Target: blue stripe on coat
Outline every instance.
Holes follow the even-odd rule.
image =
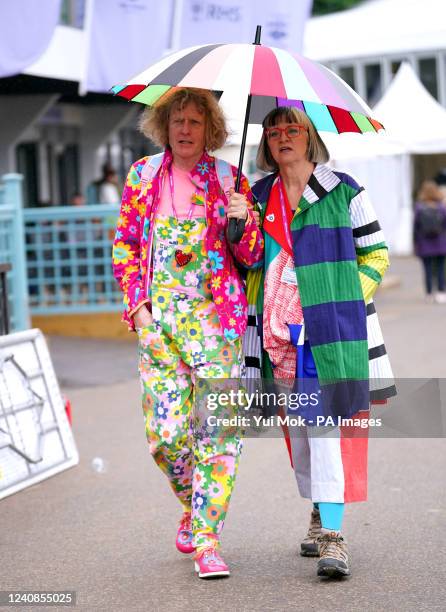
[[[304,319],[307,324],[306,328],[311,347],[329,343],[344,341],[356,341],[367,340],[366,313],[366,308],[363,300],[357,300],[355,301],[330,302],[317,305],[309,306],[303,308]]]
[[[296,266],[303,266],[327,262],[352,261],[356,261],[356,254],[351,227],[323,228],[317,225],[307,225],[300,229],[292,231],[292,237],[294,256],[294,261]]]
[[[324,417],[331,416],[335,418],[339,416],[349,418],[359,411],[369,410],[369,403],[370,399],[369,390],[369,380],[345,380],[326,385],[321,386],[323,410]]]
[[[277,176],[277,173],[272,173],[254,183],[251,189],[252,192],[258,202],[266,206],[272,186]]]
[[[357,190],[358,193],[364,190],[351,176],[345,173],[337,171],[333,171],[334,174],[340,179],[342,183],[346,184],[356,190]]]

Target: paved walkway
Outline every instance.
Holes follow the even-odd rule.
[[[446,578],[443,559],[446,548],[445,439],[371,439],[369,503],[347,506],[345,528],[353,559],[353,577],[346,582],[324,583],[315,577],[315,560],[298,557],[298,544],[307,527],[310,504],[299,498],[282,439],[246,439],[240,470],[224,533],[223,550],[232,570],[231,579],[209,582],[199,581],[194,574],[191,560],[178,554],[173,545],[179,508],[163,477],[150,458],[145,443],[133,344],[50,338],[51,354],[61,381],[73,404],[74,430],[81,457],[81,465],[0,502],[1,589],[75,589],[78,593],[78,609],[89,611],[267,611],[308,610],[337,612],[445,610]],[[412,259],[395,260],[391,274],[400,278],[400,286],[379,293],[377,304],[395,371],[398,376],[445,376],[446,368],[444,355],[446,307],[423,304],[418,262]],[[99,473],[91,467],[94,457],[103,458],[105,470]]]

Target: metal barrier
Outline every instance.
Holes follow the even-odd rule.
[[[53,314],[116,311],[122,308],[122,296],[112,273],[111,262],[111,250],[119,209],[118,205],[92,205],[90,206],[78,206],[52,207],[24,210],[25,244],[30,308],[32,313],[42,315]]]

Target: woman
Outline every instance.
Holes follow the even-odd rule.
[[[341,576],[350,574],[349,556],[341,531],[344,502],[366,500],[367,437],[354,437],[343,427],[315,427],[317,416],[322,418],[319,424],[338,424],[338,417],[351,417],[369,408],[370,396],[381,400],[395,393],[394,385],[386,381],[382,390],[374,380],[373,391],[369,391],[369,377],[391,378],[391,372],[372,300],[373,295],[388,265],[387,247],[374,212],[363,189],[348,175],[333,171],[325,164],[329,157],[327,150],[306,114],[291,106],[273,110],[263,121],[264,130],[257,156],[257,165],[261,170],[273,172],[252,186],[262,211],[265,252],[264,268],[248,272],[247,290],[251,309],[256,308],[258,329],[264,350],[256,355],[262,357],[263,377],[297,384],[297,391],[315,392],[315,402],[303,402],[298,413],[305,418],[305,427],[288,434],[287,441],[300,493],[313,501],[310,528],[300,548],[303,556],[319,556],[318,576]],[[251,328],[246,337],[246,346],[254,346]]]
[[[443,200],[443,193],[434,181],[424,181],[419,191],[415,208],[414,229],[414,242],[416,255],[421,258],[423,263],[425,282],[426,298],[428,302],[446,303],[445,282],[446,228],[446,207]],[[437,279],[437,292],[434,299],[433,292],[434,267],[436,267]]]
[[[247,326],[247,304],[243,283],[235,266],[234,259],[247,268],[263,258],[263,239],[251,212],[249,184],[243,177],[241,194],[232,193],[229,203],[222,187],[223,179],[216,171],[226,165],[207,152],[222,147],[227,137],[224,117],[210,92],[186,88],[177,91],[144,113],[141,125],[143,132],[156,144],[164,148],[164,154],[136,161],[131,167],[124,190],[113,253],[114,273],[124,293],[124,319],[139,335],[140,359],[139,365],[146,430],[150,452],[166,476],[183,509],[175,546],[183,553],[195,552],[195,567],[201,578],[229,575],[229,570],[218,551],[219,540],[236,475],[241,442],[238,436],[210,437],[192,429],[192,412],[195,385],[200,380],[212,378],[238,378],[241,373],[241,339]],[[240,242],[230,247],[226,239],[227,218],[246,219],[245,231]],[[236,169],[228,165],[230,177],[227,186],[232,187]]]

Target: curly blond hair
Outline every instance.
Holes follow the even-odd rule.
[[[205,115],[205,148],[209,151],[214,151],[223,147],[228,136],[225,118],[217,101],[210,91],[193,88],[180,88],[164,96],[152,107],[146,107],[139,122],[139,130],[156,145],[164,148],[169,145],[168,136],[169,119],[173,109],[181,110],[190,103],[194,104],[199,112]]]

